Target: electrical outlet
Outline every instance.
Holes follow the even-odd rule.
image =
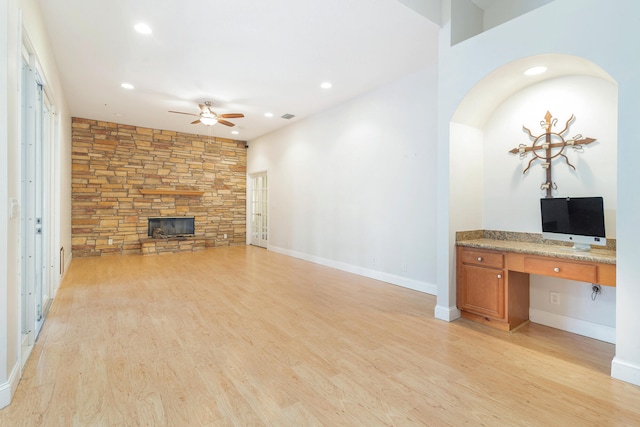
[[[408,268],[406,263],[403,263],[401,267],[402,272],[407,272],[407,268]]]
[[[377,260],[375,256],[372,261],[373,262],[373,266],[376,266],[377,264]]]
[[[550,304],[559,305],[560,303],[560,293],[552,291],[551,290],[549,294],[550,296]]]
[[[110,238],[108,240],[108,245],[112,245],[113,244],[113,240],[114,239]]]
[[[227,235],[226,232],[224,235],[224,239],[227,239]]]

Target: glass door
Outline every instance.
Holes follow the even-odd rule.
[[[252,197],[251,202],[251,244],[260,247],[266,248],[268,244],[268,236],[269,232],[268,227],[269,223],[268,212],[268,179],[266,173],[256,174],[251,176]]]
[[[20,256],[21,260],[21,314],[22,348],[21,353],[23,366],[27,359],[43,324],[47,310],[51,302],[51,284],[54,280],[53,224],[55,220],[52,207],[54,190],[54,180],[50,179],[53,170],[51,165],[53,160],[52,148],[54,119],[52,105],[47,96],[43,79],[37,69],[34,56],[23,48],[23,58],[21,82],[21,148],[20,152],[21,186],[20,206],[21,238]]]

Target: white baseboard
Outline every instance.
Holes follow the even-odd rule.
[[[269,246],[268,250],[285,255],[333,268],[362,276],[385,282],[410,289],[433,295],[437,295],[437,285],[387,273],[373,270],[349,264],[299,252],[274,246]]]
[[[436,305],[434,312],[434,318],[445,321],[450,322],[459,318],[461,314],[460,310],[456,307],[447,307],[439,305]]]
[[[617,357],[614,357],[611,367],[611,375],[612,377],[635,385],[640,386],[640,366],[635,364],[624,361]]]
[[[0,384],[0,409],[1,409],[9,405],[16,390],[20,379],[20,370],[19,363],[16,363],[13,368],[7,382]]]
[[[565,316],[530,308],[529,313],[529,318],[531,322],[536,323],[585,336],[610,343],[615,344],[616,329],[615,328]]]

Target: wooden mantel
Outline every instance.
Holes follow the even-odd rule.
[[[194,190],[187,190],[165,189],[157,189],[159,190],[151,189],[140,189],[139,192],[144,195],[158,195],[181,196],[202,196],[204,193],[204,191]]]

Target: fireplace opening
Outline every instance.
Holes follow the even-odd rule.
[[[148,237],[159,238],[176,237],[193,236],[195,233],[195,217],[157,217],[148,219]]]

